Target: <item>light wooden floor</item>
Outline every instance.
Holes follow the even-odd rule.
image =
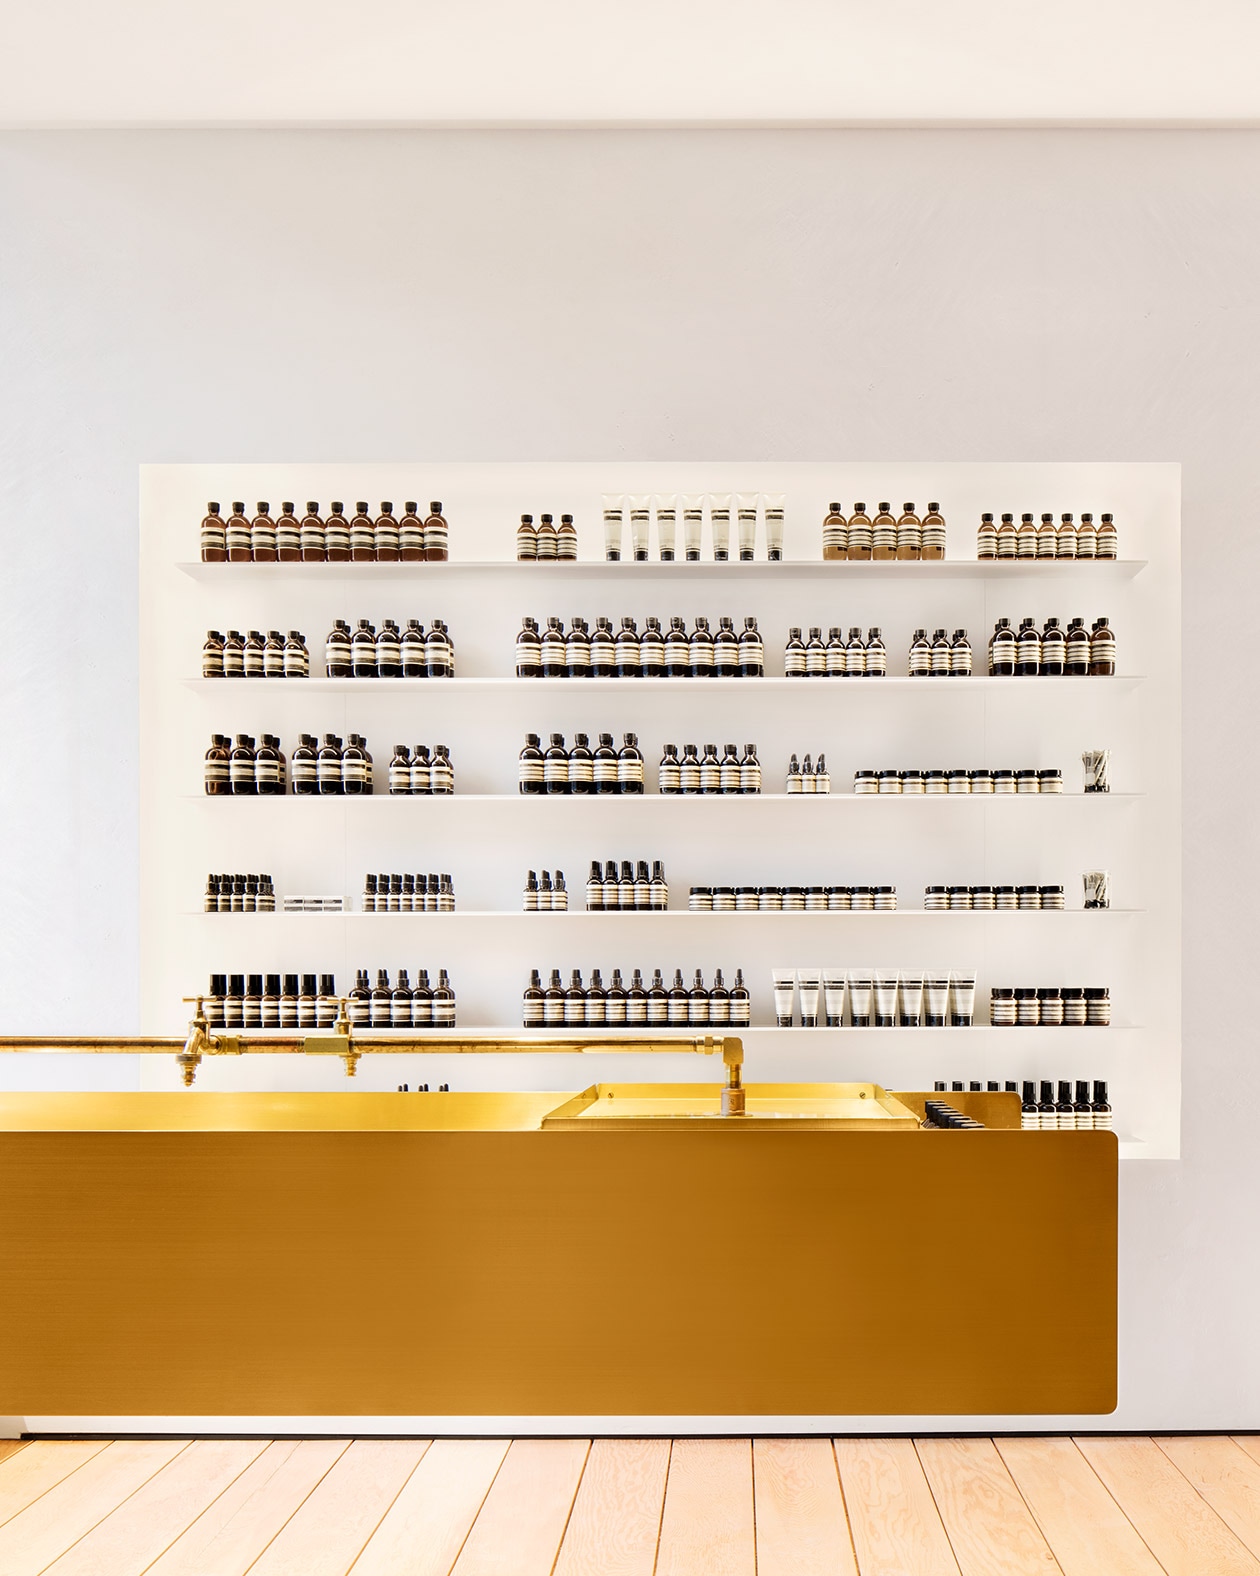
[[[625,1440],[283,1440],[0,1442],[0,1572],[7,1576],[343,1576],[801,1576],[1260,1576],[1260,1436],[1211,1437]]]

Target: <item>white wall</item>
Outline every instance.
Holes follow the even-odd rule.
[[[1184,577],[1186,640],[1186,997],[1183,1161],[1126,1167],[1122,1180],[1122,1428],[1260,1427],[1260,1359],[1254,1339],[1257,1079],[1250,990],[1254,747],[1242,708],[1260,548],[1255,536],[1260,137],[1250,132],[647,133],[127,133],[11,135],[0,141],[0,463],[5,532],[0,607],[7,643],[0,712],[10,747],[0,783],[5,849],[1,981],[11,1030],[124,1032],[136,1025],[136,468],[143,461],[674,457],[1180,460],[1185,464]],[[1030,1253],[1062,1252],[1029,1225]],[[1071,1352],[1029,1352],[1029,1361],[1070,1362]]]

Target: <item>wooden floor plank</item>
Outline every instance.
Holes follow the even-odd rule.
[[[558,1439],[513,1441],[454,1567],[456,1576],[550,1576],[562,1540],[589,1449],[589,1440]]]
[[[1169,1576],[1260,1576],[1260,1564],[1150,1438],[1120,1437],[1078,1439],[1078,1447]]]
[[[1260,1462],[1227,1436],[1175,1436],[1156,1438],[1156,1442],[1173,1464],[1251,1552],[1260,1558]]]
[[[751,1440],[680,1439],[673,1441],[658,1551],[657,1576],[755,1576],[756,1564]]]
[[[906,1439],[837,1439],[834,1443],[848,1515],[861,1576],[959,1576],[958,1568],[912,1440]]]
[[[915,1440],[916,1449],[962,1576],[1057,1576],[1060,1569],[991,1439],[934,1437]]]
[[[997,1438],[995,1444],[1065,1576],[1165,1576],[1160,1565],[1071,1439]]]
[[[204,1439],[191,1444],[48,1568],[47,1576],[136,1576],[147,1569],[248,1467],[266,1448],[263,1440]]]
[[[755,1536],[758,1576],[858,1576],[834,1452],[828,1439],[763,1438],[753,1441]]]
[[[277,1441],[270,1443],[218,1499],[214,1501],[149,1569],[148,1576],[244,1576],[348,1447],[349,1439],[315,1439],[303,1441]]]
[[[448,1576],[509,1449],[507,1440],[450,1439],[433,1442],[353,1567],[353,1576]]]
[[[250,1569],[250,1576],[346,1576],[427,1449],[427,1441],[415,1440],[354,1440]]]
[[[20,1439],[2,1439],[0,1443],[0,1463],[24,1449],[28,1442]]]
[[[593,1441],[555,1568],[555,1576],[653,1576],[669,1465],[670,1443],[667,1439],[605,1439]]]
[[[1236,1444],[1256,1460],[1260,1462],[1260,1435],[1252,1434],[1236,1434],[1231,1436]]]
[[[7,1576],[36,1576],[125,1501],[188,1446],[188,1440],[113,1441],[0,1528],[0,1570]]]
[[[0,1467],[0,1526],[6,1522],[105,1449],[108,1441],[92,1440],[88,1441],[34,1441],[19,1456],[8,1458]]]

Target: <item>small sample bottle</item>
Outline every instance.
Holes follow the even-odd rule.
[[[981,521],[977,537],[977,559],[982,560],[994,560],[997,556],[997,534],[993,513],[984,513],[981,517]]]
[[[557,561],[566,562],[577,561],[577,537],[573,514],[561,514],[560,525],[557,532],[556,551]]]
[[[831,502],[822,525],[822,556],[824,561],[836,561],[846,559],[848,555],[848,522],[843,513],[839,502]]]
[[[903,514],[897,519],[896,534],[896,558],[900,561],[917,561],[922,558],[923,538],[923,524],[915,512],[913,503],[908,502],[903,505]]]
[[[1035,519],[1033,513],[1022,513],[1017,535],[1016,556],[1020,559],[1035,559],[1037,555],[1037,545],[1038,533]]]
[[[1055,559],[1057,552],[1057,531],[1052,513],[1042,513],[1037,536],[1036,554],[1037,560]]]
[[[555,528],[553,515],[549,513],[540,514],[539,522],[535,535],[535,546],[537,561],[555,561],[558,555],[558,538]]]
[[[925,628],[915,629],[908,657],[908,671],[910,677],[926,677],[931,675],[932,651],[931,644],[927,638]]]
[[[243,676],[248,679],[255,679],[265,676],[265,639],[259,630],[250,630],[244,644],[243,655]]]
[[[1097,533],[1092,513],[1083,513],[1076,533],[1075,558],[1093,560],[1097,557]]]
[[[872,558],[873,544],[873,527],[870,517],[866,514],[864,502],[856,502],[848,523],[848,535],[847,558],[852,561],[868,561]]]
[[[221,678],[225,676],[224,655],[225,637],[218,631],[209,630],[203,646],[202,659],[202,678]]]
[[[946,523],[938,503],[931,500],[922,522],[922,551],[921,556],[924,561],[941,561],[945,558],[946,536]]]
[[[424,540],[424,555],[426,561],[447,561],[449,557],[449,530],[448,523],[442,512],[442,505],[440,501],[431,501],[429,508],[429,513],[423,522]]]
[[[537,534],[534,527],[532,514],[525,513],[521,515],[516,535],[516,557],[518,562],[537,561]],[[535,977],[538,971],[534,971]]]
[[[1056,546],[1055,557],[1061,560],[1074,559],[1076,555],[1076,530],[1072,513],[1063,513],[1056,534]]]
[[[1116,560],[1118,551],[1118,537],[1112,513],[1102,513],[1096,536],[1096,558],[1100,560]]]
[[[894,561],[897,555],[897,523],[887,502],[881,502],[872,523],[872,558],[877,561]]]
[[[996,545],[996,557],[1000,560],[1012,560],[1018,556],[1018,534],[1012,513],[1003,513],[997,534]]]
[[[450,758],[448,746],[439,742],[434,747],[430,770],[430,792],[435,795],[449,796],[454,794],[454,777],[453,764]]]
[[[200,561],[217,563],[226,561],[228,556],[225,525],[220,513],[220,506],[218,502],[208,502],[206,515],[201,523],[200,540]]]

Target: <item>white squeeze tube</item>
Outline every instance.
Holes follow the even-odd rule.
[[[762,503],[765,522],[768,561],[781,561],[783,554],[785,494],[763,494]]]
[[[973,1022],[975,989],[975,975],[964,975],[951,973],[950,980],[952,995],[952,1011],[950,1021],[952,1027],[971,1027]]]
[[[630,518],[633,559],[638,562],[647,561],[649,553],[650,507],[650,498],[646,495],[636,495],[629,498]]]
[[[898,977],[896,972],[876,974],[874,987],[875,1001],[876,1027],[887,1028],[895,1027],[897,1019]]]
[[[797,978],[800,987],[801,1021],[803,1027],[810,1028],[817,1026],[818,1016],[819,993],[821,981],[821,970],[815,969],[798,969]]]
[[[872,971],[868,969],[849,970],[848,983],[851,1023],[855,1027],[869,1027],[871,1022],[872,1004]]]
[[[758,494],[737,494],[738,549],[740,561],[753,561],[755,556],[756,525],[757,519]]]
[[[713,553],[715,561],[725,561],[729,560],[730,516],[731,494],[709,494],[710,519],[713,544]]]
[[[663,561],[671,561],[675,560],[676,532],[676,494],[657,495],[655,500],[659,557]]]
[[[685,554],[687,561],[699,561],[702,543],[703,495],[684,495],[682,500],[683,508]]]
[[[924,1021],[926,1027],[945,1027],[947,1019],[949,988],[949,981],[947,977],[930,977],[925,980],[925,1008]]]
[[[843,1019],[845,981],[845,972],[841,969],[825,969],[823,975],[825,1015],[827,1027],[840,1027]]]
[[[621,557],[624,495],[603,495],[602,499],[606,556],[606,561],[619,561]]]
[[[795,968],[776,968],[772,970],[777,1027],[793,1027],[794,989],[796,974]]]

